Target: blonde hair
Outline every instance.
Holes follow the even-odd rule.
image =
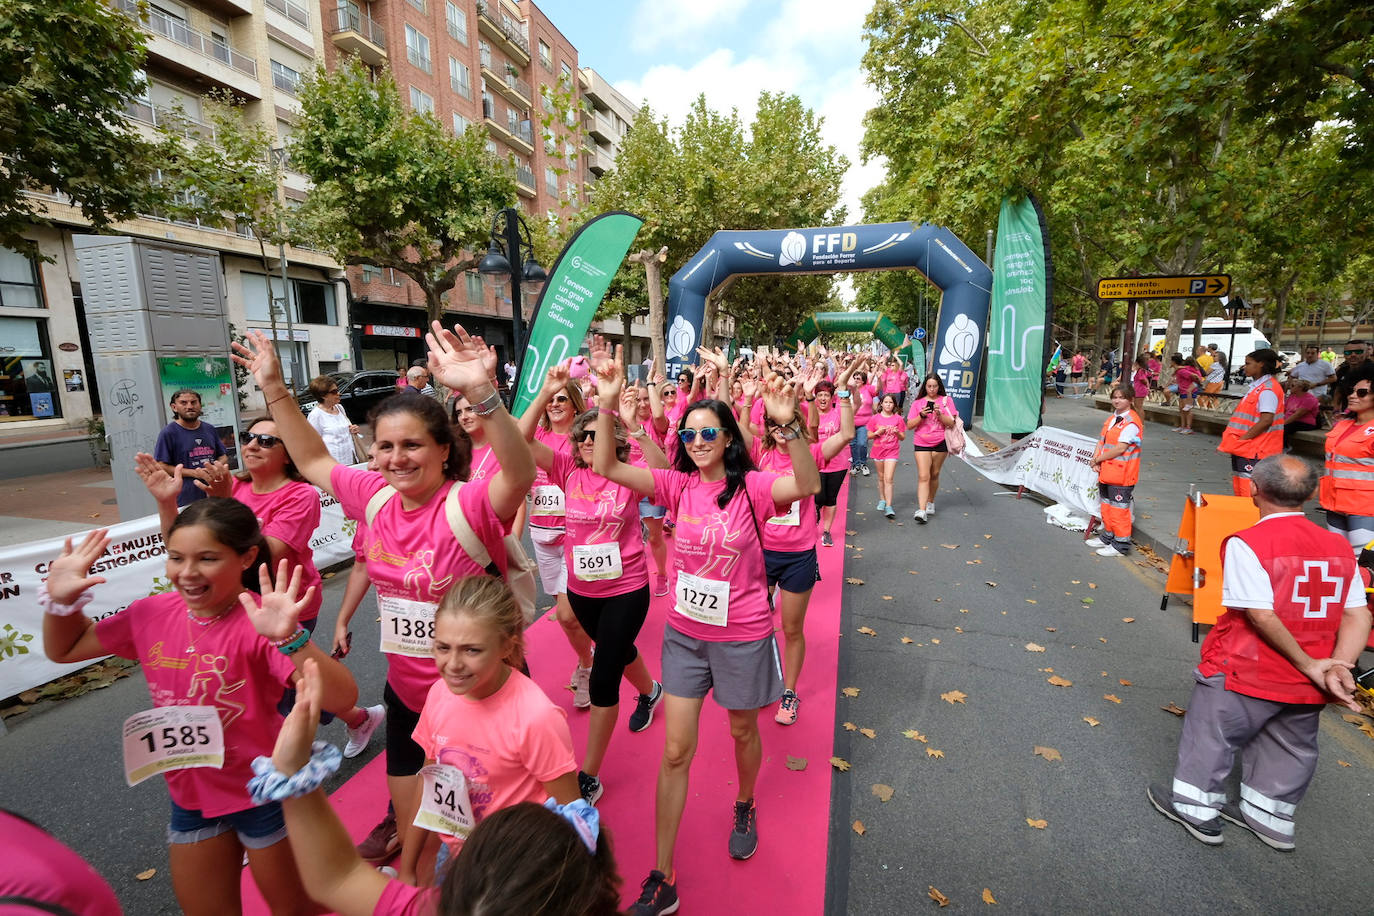
[[[510,649],[502,660],[514,669],[521,669],[524,664],[524,618],[514,595],[503,579],[484,574],[460,577],[441,600],[436,611],[436,620],[441,617],[466,615],[487,625],[504,639],[509,641]]]

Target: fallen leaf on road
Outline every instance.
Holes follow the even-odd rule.
[[[1081,580],[1071,580],[1071,584],[1081,584]]]
[[[853,823],[852,828],[855,833],[862,836],[866,833],[866,829],[861,820],[855,820]]]
[[[1068,680],[1057,675],[1055,675],[1047,679],[1048,683],[1057,686],[1066,687],[1072,685],[1072,681]]]
[[[957,544],[943,544],[939,545],[947,549],[956,549],[960,546]]]
[[[1101,637],[1099,637],[1099,641],[1104,644],[1105,644],[1109,641],[1105,638]]]
[[[1043,646],[1032,642],[1026,644],[1024,648],[1029,652],[1040,653],[1044,653],[1047,649]]]
[[[872,794],[880,799],[880,801],[885,803],[891,800],[895,790],[890,786],[883,784],[874,784],[872,787]]]
[[[1091,589],[1096,589],[1098,586],[1094,583],[1089,582],[1087,586]]]
[[[1339,766],[1344,767],[1351,767],[1351,764],[1343,760],[1338,759],[1337,762]]]
[[[956,633],[962,633],[964,632],[962,628],[963,627],[957,626],[953,629],[955,629]]]
[[[989,888],[984,888],[982,892],[982,899],[985,904],[993,905],[998,904]]]
[[[914,570],[908,570],[909,574],[914,575],[919,575],[919,572]]]
[[[1043,819],[1038,819],[1026,818],[1026,823],[1033,828],[1042,830],[1047,828],[1047,820]]]
[[[150,880],[156,873],[156,868],[150,868],[135,875],[137,880],[142,881]]]
[[[924,743],[928,743],[928,738],[914,729],[908,729],[902,732],[904,736],[910,739]]]
[[[847,697],[853,698],[859,696],[861,689],[857,687],[850,686],[842,688],[842,694]]]
[[[969,613],[969,609],[965,608],[960,608],[959,611],[961,613]]]
[[[1086,716],[1082,719],[1092,727],[1100,726],[1100,721],[1090,716]]]
[[[1035,746],[1033,749],[1033,755],[1040,756],[1047,761],[1062,761],[1062,755],[1057,749],[1050,747]]]
[[[846,530],[845,534],[848,536],[853,536],[857,534],[857,530]]]
[[[893,600],[893,596],[889,595],[885,595],[881,596],[883,600]]]
[[[1102,671],[1101,673],[1100,671],[1100,676],[1105,677],[1109,676],[1107,671]]]
[[[847,772],[851,767],[848,761],[836,756],[834,756],[829,759],[830,764],[837,770],[841,772]]]
[[[1106,694],[1103,698],[1115,704],[1121,704],[1122,700],[1114,694]]]
[[[991,581],[989,580],[984,583],[990,587],[997,587],[997,583],[995,581]]]
[[[926,752],[929,758],[938,758],[943,759],[945,755],[943,751],[941,750],[931,748],[927,748]]]
[[[941,908],[947,906],[950,902],[949,898],[933,886],[929,886],[928,894],[932,900],[938,903]]]
[[[941,641],[937,638],[931,639],[931,643],[935,645],[939,645]],[[936,599],[937,601],[940,599]]]
[[[857,586],[864,584],[864,580],[852,577],[847,577],[844,581],[848,584]]]
[[[1179,706],[1171,701],[1167,706],[1161,707],[1161,709],[1177,716],[1182,717],[1185,713],[1187,709],[1179,707]]]
[[[803,757],[794,757],[788,754],[786,757],[786,768],[793,771],[802,771],[806,769],[807,765],[807,759]]]
[[[1034,599],[1026,599],[1026,602],[1032,604],[1037,604],[1038,602]]]
[[[991,539],[993,535],[987,534],[983,534],[984,539]]]
[[[961,691],[957,690],[952,690],[941,694],[941,699],[951,704],[959,703],[963,703],[968,696]]]
[[[1135,618],[1131,617],[1122,618],[1122,622],[1127,623],[1131,623],[1135,621]]]
[[[1119,684],[1123,686],[1132,686],[1132,681],[1125,679],[1119,679]]]
[[[903,636],[900,641],[904,644],[911,644],[915,641],[912,638]]]
[[[1047,673],[1054,673],[1054,667],[1047,667],[1046,668],[1038,669],[1042,672]]]
[[[858,726],[850,721],[845,721],[842,726],[845,730],[853,732],[858,730]]]
[[[869,728],[859,728],[859,733],[870,739],[876,739],[876,733],[873,729]]]
[[[865,626],[858,629],[858,632],[864,635],[873,636],[877,635],[876,631],[869,627]]]
[[[1089,597],[1085,597],[1080,600],[1085,605],[1090,605],[1094,603],[1094,599]]]
[[[1052,627],[1045,627],[1046,632],[1056,632],[1058,628]]]

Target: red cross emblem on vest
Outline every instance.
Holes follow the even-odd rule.
[[[1302,603],[1304,609],[1303,618],[1323,619],[1327,617],[1329,605],[1338,604],[1343,597],[1341,592],[1344,583],[1340,577],[1331,575],[1326,560],[1308,560],[1303,562],[1303,572],[1294,579],[1292,598],[1294,604]]]

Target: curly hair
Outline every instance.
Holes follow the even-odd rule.
[[[413,417],[421,423],[437,445],[448,447],[448,454],[443,466],[444,477],[451,480],[465,480],[469,476],[472,452],[470,437],[457,435],[455,427],[444,408],[432,398],[413,392],[401,391],[389,396],[373,409],[368,419],[374,431],[381,420],[389,416],[405,414]]]

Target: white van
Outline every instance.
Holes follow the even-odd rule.
[[[1230,358],[1234,368],[1243,363],[1245,355],[1255,350],[1269,348],[1273,345],[1255,329],[1253,319],[1241,318],[1234,323],[1234,350],[1232,346],[1233,335],[1232,320],[1228,318],[1204,318],[1201,345],[1216,344],[1218,350]],[[1191,356],[1193,346],[1194,320],[1184,319],[1178,345],[1178,351]],[[1149,322],[1150,336],[1149,347],[1153,349],[1165,339],[1168,319],[1154,319]]]

